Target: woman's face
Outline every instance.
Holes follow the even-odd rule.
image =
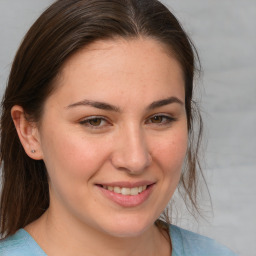
[[[179,181],[182,165],[187,147],[187,122],[184,102],[185,100],[184,82],[181,68],[176,59],[167,54],[166,49],[159,43],[152,39],[143,39],[123,40],[114,40],[97,42],[75,54],[65,64],[56,84],[57,88],[51,96],[46,101],[39,131],[40,149],[49,174],[50,194],[50,207],[47,211],[67,225],[78,225],[116,236],[132,236],[137,235],[150,228],[166,206],[172,195]]]

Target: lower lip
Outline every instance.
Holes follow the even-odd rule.
[[[105,196],[112,201],[119,205],[123,207],[135,207],[140,205],[144,203],[148,198],[153,190],[154,184],[148,186],[146,190],[137,195],[124,195],[110,191],[99,186],[98,187]]]

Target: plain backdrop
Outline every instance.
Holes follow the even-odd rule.
[[[240,256],[252,256],[256,254],[256,123],[256,0],[250,0],[164,0],[163,2],[170,8],[179,19],[197,47],[202,61],[203,73],[199,81],[202,109],[206,127],[205,140],[207,144],[204,168],[213,202],[213,214],[207,206],[205,210],[208,220],[202,220],[197,223],[186,213],[177,222],[181,226],[211,237],[231,248]],[[0,97],[3,93],[13,57],[23,36],[33,22],[52,0],[0,0]]]

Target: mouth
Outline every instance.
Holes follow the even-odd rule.
[[[149,197],[154,189],[156,183],[149,182],[145,183],[145,182],[136,184],[124,183],[120,182],[122,183],[106,184],[98,184],[96,185],[100,190],[104,196],[113,202],[123,207],[133,207],[138,206],[146,202]]]
[[[146,185],[134,187],[126,187],[114,186],[100,185],[102,188],[115,193],[124,195],[129,196],[135,196],[141,193],[147,189],[150,185]]]

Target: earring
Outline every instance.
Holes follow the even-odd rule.
[[[31,153],[35,153],[37,151],[33,149],[32,151],[31,149]]]

